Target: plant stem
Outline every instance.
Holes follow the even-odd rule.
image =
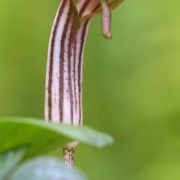
[[[79,143],[75,141],[73,142],[68,144],[63,147],[63,154],[65,163],[70,167],[72,167],[74,164],[74,156],[76,147]]]

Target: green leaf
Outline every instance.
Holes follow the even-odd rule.
[[[29,149],[26,155],[26,158],[32,157],[32,156],[40,154],[45,154],[53,150],[57,150],[67,143],[73,140],[76,140],[82,143],[93,146],[93,147],[100,148],[104,147],[113,143],[113,138],[108,135],[91,129],[87,127],[82,128],[68,125],[64,125],[52,123],[48,123],[40,120],[27,118],[0,118],[0,152],[13,148],[21,146],[27,146]]]
[[[87,179],[80,171],[73,168],[68,167],[61,161],[54,158],[46,157],[42,157],[32,160],[28,161],[27,163],[21,165],[12,175],[10,179],[11,180],[85,180]]]
[[[11,151],[5,152],[1,154],[0,155],[0,179],[3,180],[1,179],[5,179],[9,176],[10,170],[11,172],[18,163],[19,163],[26,151],[26,148],[17,148],[19,149],[14,149]]]

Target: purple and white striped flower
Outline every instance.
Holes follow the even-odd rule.
[[[76,125],[82,125],[82,80],[83,58],[84,45],[86,38],[89,25],[93,16],[98,13],[102,13],[102,32],[106,38],[111,38],[110,28],[111,14],[111,9],[115,7],[123,1],[121,0],[62,0],[59,8],[56,15],[52,29],[49,45],[48,58],[47,72],[46,79],[46,87],[45,110],[45,119],[49,121],[56,122],[71,124]]]
[[[93,16],[97,14],[102,14],[102,31],[103,35],[107,38],[111,38],[111,10],[113,9],[123,2],[123,0],[62,0],[59,8],[56,15],[52,29],[49,44],[48,59],[46,79],[45,111],[45,119],[48,121],[76,125],[81,126],[83,122],[82,107],[82,82],[83,60],[83,56],[84,46],[86,39],[89,25],[91,21]]]

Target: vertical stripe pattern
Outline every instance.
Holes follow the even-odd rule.
[[[79,29],[77,29],[77,15],[73,5],[72,0],[62,0],[61,4],[57,12],[52,29],[49,43],[48,58],[47,71],[46,76],[45,111],[45,118],[47,121],[67,123],[67,124],[82,125],[82,86],[83,56],[84,46],[90,21],[90,19],[85,20],[81,25]]]
[[[111,8],[119,4],[124,0],[61,0],[61,3],[57,12],[52,29],[49,44],[47,69],[46,78],[45,108],[45,118],[47,121],[58,122],[69,124],[78,125],[82,125],[82,121],[83,117],[82,112],[82,83],[83,61],[83,53],[88,29],[91,19],[91,15],[98,12],[102,12],[102,32],[106,38],[111,38],[110,26],[111,24]],[[80,27],[77,26],[80,24]]]

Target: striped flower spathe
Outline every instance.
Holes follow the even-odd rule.
[[[49,43],[48,58],[47,71],[46,76],[45,111],[45,119],[49,121],[77,125],[82,125],[82,80],[83,58],[84,45],[86,40],[88,28],[92,18],[95,14],[100,13],[102,14],[102,29],[103,35],[107,38],[111,38],[110,26],[111,20],[111,10],[120,4],[124,0],[62,0],[59,8],[56,15],[52,29]]]

